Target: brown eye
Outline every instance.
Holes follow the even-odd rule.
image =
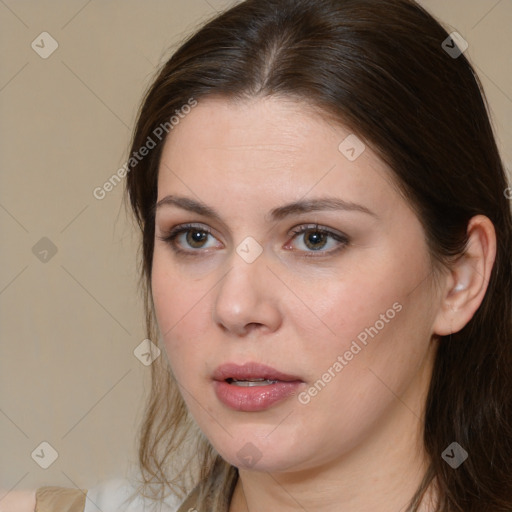
[[[202,248],[204,243],[208,239],[209,233],[205,231],[194,229],[186,231],[186,240],[187,244],[191,247],[198,248]]]
[[[329,229],[314,225],[300,226],[292,231],[293,239],[299,242],[296,244],[289,243],[286,248],[290,248],[291,245],[295,245],[295,248],[309,256],[311,253],[318,252],[320,256],[329,254],[345,247],[349,242],[348,238],[341,233],[335,232]]]
[[[323,232],[313,230],[305,232],[304,241],[307,247],[313,250],[317,250],[322,249],[325,245],[328,239],[328,235]]]
[[[199,255],[205,252],[201,249],[213,249],[219,246],[214,244],[215,238],[208,228],[196,225],[185,224],[177,226],[170,230],[166,235],[156,237],[169,244],[173,251],[182,255]]]

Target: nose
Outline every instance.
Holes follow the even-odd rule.
[[[279,291],[279,282],[268,268],[264,252],[254,261],[250,264],[234,252],[230,269],[221,280],[216,290],[216,294],[213,306],[212,319],[221,329],[239,336],[244,336],[254,330],[260,330],[265,333],[277,331],[282,322],[282,315],[280,310]]]

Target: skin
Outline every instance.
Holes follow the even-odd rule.
[[[16,490],[8,491],[0,488],[0,512],[32,512],[35,510],[36,500],[35,498],[36,490]]]
[[[417,487],[428,462],[422,447],[423,410],[439,336],[458,331],[469,321],[483,299],[495,255],[495,236],[492,224],[485,216],[474,217],[467,228],[471,238],[467,254],[450,269],[434,273],[421,223],[394,184],[391,172],[368,146],[355,161],[349,161],[337,148],[351,132],[348,128],[330,123],[296,101],[268,98],[235,103],[212,97],[203,100],[174,128],[165,145],[158,174],[158,201],[171,194],[202,201],[219,213],[221,221],[168,204],[157,209],[152,288],[156,316],[170,364],[192,416],[217,451],[241,472],[229,511],[301,510],[358,512],[403,510]],[[303,379],[299,391],[308,391],[366,328],[373,326],[396,302],[402,307],[310,402],[302,405],[295,395],[261,412],[232,411],[218,400],[212,384],[212,373],[221,363],[256,361]],[[291,215],[272,222],[268,212],[293,201],[329,195],[363,206],[373,212],[325,210]],[[209,229],[213,233],[200,243],[182,233],[174,242],[193,256],[176,254],[171,243],[162,240],[171,228],[184,223],[197,223],[196,230]],[[306,244],[315,230],[291,236],[291,229],[316,224],[349,237],[345,246],[330,237],[316,251]],[[247,236],[254,238],[264,251],[249,264],[235,250]],[[249,442],[262,457],[250,468],[236,453]]]

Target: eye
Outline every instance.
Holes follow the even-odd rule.
[[[176,253],[191,255],[195,252],[199,252],[198,249],[208,249],[216,247],[207,244],[209,238],[213,238],[211,231],[209,229],[199,225],[186,224],[184,225],[176,226],[163,236],[158,236],[157,238],[169,244]]]
[[[318,224],[299,226],[289,233],[299,240],[299,251],[311,252],[330,253],[335,252],[345,247],[349,241],[347,237],[341,233],[333,231],[327,228],[321,227]],[[289,244],[284,248],[290,248],[290,244]]]

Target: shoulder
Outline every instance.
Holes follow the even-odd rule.
[[[5,493],[0,491],[3,496],[0,500],[0,512],[52,512],[57,510],[60,512],[83,512],[86,498],[86,490],[73,488],[50,486],[44,486],[34,490],[12,491]]]
[[[0,512],[47,512],[57,510],[61,512],[107,512],[178,512],[182,503],[181,499],[171,496],[166,498],[163,502],[151,500],[140,495],[137,490],[136,483],[127,479],[118,478],[105,481],[88,489],[80,489],[61,487],[41,487],[35,490],[15,491],[0,491]]]
[[[11,491],[0,489],[0,510],[3,512],[34,512],[36,500],[35,495],[35,490]]]
[[[84,512],[97,512],[99,508],[103,512],[177,512],[180,507],[182,500],[176,497],[169,497],[163,502],[151,500],[140,495],[134,481],[122,478],[106,480],[99,485],[92,487],[88,490],[85,505]]]

